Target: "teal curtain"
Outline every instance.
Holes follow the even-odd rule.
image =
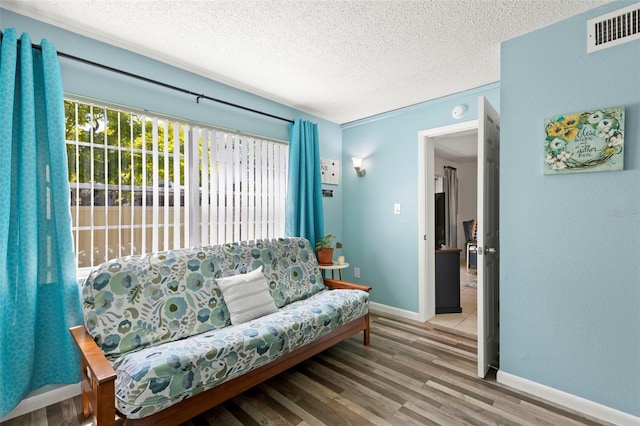
[[[319,144],[317,124],[295,118],[294,123],[290,125],[290,136],[287,197],[286,205],[285,236],[295,236],[307,238],[313,245],[324,236],[324,229]]]
[[[16,29],[8,29],[3,35],[0,47],[0,359],[0,418],[13,409],[30,391],[48,384],[77,383],[80,379],[80,360],[68,330],[71,325],[81,324],[79,288],[77,282],[71,230],[68,177],[64,127],[64,101],[61,77],[56,49],[44,39],[40,50],[32,47],[30,37],[23,33],[18,43]]]

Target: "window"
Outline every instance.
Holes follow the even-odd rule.
[[[69,162],[72,226],[78,268],[90,267],[116,257],[190,246],[205,245],[260,238],[271,238],[284,236],[284,225],[288,152],[286,144],[190,123],[68,99],[65,103],[67,149]]]

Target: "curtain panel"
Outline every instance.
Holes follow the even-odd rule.
[[[72,242],[67,163],[64,132],[64,103],[61,77],[56,50],[46,39],[42,41],[41,49],[33,48],[28,34],[22,34],[19,43],[15,29],[9,29],[4,33],[0,47],[0,307],[0,419],[14,408],[30,391],[48,384],[80,382],[80,359],[67,329],[81,323],[81,309]]]
[[[324,227],[319,144],[317,124],[295,118],[294,123],[290,125],[290,136],[289,159],[285,227],[285,235],[290,237],[295,236],[307,238],[313,245],[324,236]]]
[[[445,178],[445,188],[447,212],[446,224],[445,241],[446,246],[452,248],[457,247],[457,228],[458,206],[458,186],[457,169],[449,166],[444,166]]]

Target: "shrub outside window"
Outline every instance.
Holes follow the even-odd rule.
[[[243,240],[284,236],[284,226],[288,153],[288,144],[175,119],[75,100],[68,98],[65,102],[66,133],[71,201],[72,228],[78,268],[89,268],[116,257],[202,245],[210,245]]]

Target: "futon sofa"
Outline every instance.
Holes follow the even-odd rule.
[[[94,416],[98,425],[113,424],[119,418],[127,424],[179,424],[363,330],[365,346],[369,344],[368,286],[323,278],[310,242],[301,238],[281,238],[178,250],[114,259],[94,268],[82,287],[84,325],[72,328],[71,332],[81,352],[83,380],[82,385],[84,417]]]

